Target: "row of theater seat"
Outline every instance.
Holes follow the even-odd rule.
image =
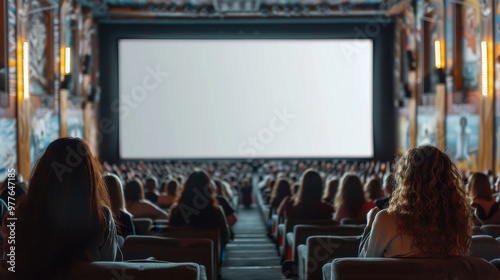
[[[471,256],[456,258],[422,258],[418,259],[406,258],[357,258],[359,245],[364,228],[365,220],[343,220],[340,224],[332,220],[281,220],[275,215],[268,221],[269,209],[260,196],[260,193],[256,192],[256,199],[265,223],[271,225],[271,235],[276,241],[278,252],[284,261],[288,260],[293,262],[299,279],[315,280],[354,279],[477,279],[500,279],[500,225],[485,225],[474,229],[474,235],[472,241]],[[285,276],[288,271],[284,271]]]
[[[147,261],[121,262],[80,262],[73,264],[69,271],[69,273],[60,278],[65,280],[69,279],[74,280],[99,280],[122,279],[145,280],[159,280],[163,279],[168,280],[207,280],[204,269],[201,265],[191,262],[187,263],[173,263],[154,261]],[[0,267],[0,279],[5,280],[11,280],[15,279],[15,273],[6,270]]]
[[[189,227],[163,227],[161,232],[157,232],[152,236],[152,224],[161,225],[163,221],[146,219],[134,219],[134,223],[140,235],[131,235],[125,239],[122,250],[124,262],[108,262],[78,263],[74,265],[64,279],[106,279],[132,279],[136,280],[143,279],[151,280],[156,279],[214,280],[219,279],[221,260],[219,233],[217,228],[208,228],[204,229]],[[14,279],[15,274],[0,267],[0,279],[4,280]]]
[[[206,267],[207,280],[215,280],[220,278],[220,269],[222,262],[222,249],[219,232],[219,228],[196,228],[188,226],[170,226],[166,225],[160,220],[141,219],[134,219],[134,224],[139,235],[133,236],[128,236],[125,240],[123,248],[124,260],[142,259],[152,257],[158,260],[177,262],[194,262]]]
[[[340,260],[344,258],[356,258],[357,263],[363,265],[365,260],[366,262],[375,261],[382,264],[385,259],[392,264],[394,259],[386,258],[357,258],[359,245],[361,240],[361,236],[343,236],[321,235],[312,235],[306,239],[305,244],[299,245],[297,249],[298,253],[297,261],[298,263],[299,279],[321,279],[322,275],[321,267],[331,265],[332,260]],[[471,256],[466,258],[462,258],[462,262],[470,262],[468,266],[472,272],[478,269],[485,269],[493,266],[487,262],[500,262],[500,238],[494,239],[493,237],[484,235],[475,235],[472,240]],[[497,278],[458,278],[461,279],[500,279],[500,273]],[[376,272],[365,271],[365,277]],[[430,259],[420,259],[423,263],[420,265],[425,265],[425,261]],[[377,273],[384,274],[384,270],[380,269]],[[367,269],[370,270],[371,263],[367,263]],[[442,259],[434,259],[434,262],[441,262]],[[457,279],[452,277],[450,278],[435,278],[438,279]],[[450,261],[449,266],[452,266],[454,262]],[[404,272],[404,266],[399,269]],[[479,259],[483,259],[483,262],[478,262]],[[337,278],[333,277],[332,279],[340,279],[336,276]],[[364,267],[360,265],[360,270]],[[402,261],[407,259],[398,259]]]
[[[208,280],[217,279],[219,274],[221,261],[221,254],[219,232],[216,228],[199,229],[186,226],[182,227],[172,227],[168,226],[168,221],[160,219],[153,220],[149,218],[133,218],[137,236],[128,236],[124,244],[124,260],[152,257],[161,260],[168,260],[172,261],[173,256],[181,256],[183,261],[197,262],[206,268],[207,276]],[[196,246],[200,246],[200,252],[196,251]],[[191,252],[194,257],[190,257]],[[176,261],[182,261],[177,259]]]
[[[395,279],[416,280],[440,280],[444,279],[463,280],[496,280],[500,279],[500,273],[494,265],[482,259],[473,257],[456,257],[452,258],[339,258],[335,259],[330,263],[323,266],[323,278],[318,278],[325,280],[358,280],[362,279],[379,280]]]

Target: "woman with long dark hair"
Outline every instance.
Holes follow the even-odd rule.
[[[134,218],[140,218],[163,219],[168,219],[168,214],[150,201],[145,199],[145,196],[142,182],[138,179],[134,179],[126,183],[124,191],[124,195],[126,203],[126,207],[127,211],[131,213]]]
[[[471,206],[475,209],[476,219],[479,219],[475,222],[479,225],[486,224],[500,224],[500,203],[496,202],[493,196],[489,179],[486,175],[482,173],[476,172],[471,175],[467,184],[468,188],[468,195],[472,202]]]
[[[14,276],[20,279],[64,279],[64,273],[74,261],[114,261],[118,252],[117,236],[113,214],[108,208],[110,204],[107,189],[102,177],[102,172],[100,163],[92,154],[89,147],[83,140],[75,138],[62,138],[52,142],[47,148],[33,168],[29,182],[29,188],[25,197],[18,205],[15,212],[16,222],[15,235],[16,272]],[[9,228],[3,223],[2,233],[5,240],[9,234]],[[8,253],[10,249],[8,242],[4,242],[4,251]]]
[[[173,204],[170,210],[170,217],[169,222],[171,226],[176,226],[213,227],[218,227],[220,231],[221,239],[223,243],[227,242],[229,235],[229,231],[225,216],[218,204],[215,195],[215,190],[208,175],[204,171],[196,170],[190,174],[186,181],[182,192],[177,202]]]
[[[289,181],[285,178],[279,178],[276,182],[272,190],[270,198],[269,209],[269,217],[270,219],[272,215],[276,213],[278,208],[282,201],[286,198],[292,197],[292,188]]]
[[[117,230],[118,234],[124,238],[125,238],[129,235],[135,235],[135,227],[133,223],[132,216],[125,208],[123,189],[122,184],[120,178],[116,175],[111,173],[107,173],[104,177],[108,190],[110,198],[110,203],[111,209],[116,218],[119,223]]]
[[[344,218],[359,219],[363,219],[371,208],[375,207],[374,203],[366,200],[363,186],[359,177],[353,173],[346,173],[341,180],[340,187],[336,195],[334,204],[336,212],[335,213],[334,219],[339,222]]]
[[[288,199],[283,201],[281,206],[283,210],[284,216],[287,219],[308,219],[313,220],[332,219],[333,207],[322,201],[323,187],[323,181],[319,173],[313,169],[309,169],[304,172],[297,194],[294,199]]]

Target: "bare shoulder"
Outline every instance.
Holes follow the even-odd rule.
[[[377,221],[385,221],[392,220],[394,216],[393,214],[388,212],[387,209],[382,209],[384,210],[381,210],[376,214],[375,219]]]
[[[393,213],[388,212],[387,209],[385,209],[380,211],[379,211],[375,217],[374,223],[375,225],[375,223],[388,225],[389,224],[396,224],[396,215]]]

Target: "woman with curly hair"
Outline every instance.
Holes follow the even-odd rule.
[[[460,173],[447,155],[436,148],[431,146],[422,146],[407,151],[399,160],[396,165],[395,178],[398,186],[394,192],[388,209],[379,211],[376,207],[367,214],[368,223],[360,246],[359,257],[434,257],[467,256],[471,245],[473,223],[470,205],[463,188]]]

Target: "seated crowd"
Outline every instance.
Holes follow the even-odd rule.
[[[448,156],[434,147],[428,146],[411,149],[399,158],[396,163],[332,161],[279,161],[248,163],[216,162],[187,163],[183,162],[130,162],[118,165],[99,162],[84,141],[76,138],[61,138],[51,143],[35,164],[28,182],[17,176],[15,182],[15,193],[10,193],[6,179],[0,190],[0,209],[2,232],[0,254],[5,259],[9,250],[6,203],[9,196],[14,196],[16,203],[16,253],[17,279],[63,279],[74,261],[123,261],[122,248],[127,237],[139,234],[134,221],[139,218],[148,219],[158,226],[157,233],[161,236],[162,226],[173,227],[217,228],[222,252],[233,235],[231,228],[237,221],[236,211],[240,203],[247,207],[252,204],[252,182],[258,178],[258,194],[269,212],[265,216],[273,237],[273,221],[279,224],[287,220],[328,220],[333,224],[342,225],[350,220],[365,225],[359,249],[359,257],[444,257],[468,255],[471,245],[473,227],[485,224],[500,224],[498,185],[490,174],[474,173],[464,179]],[[78,151],[79,161],[68,162],[68,150]],[[1,266],[8,268],[4,261]]]

